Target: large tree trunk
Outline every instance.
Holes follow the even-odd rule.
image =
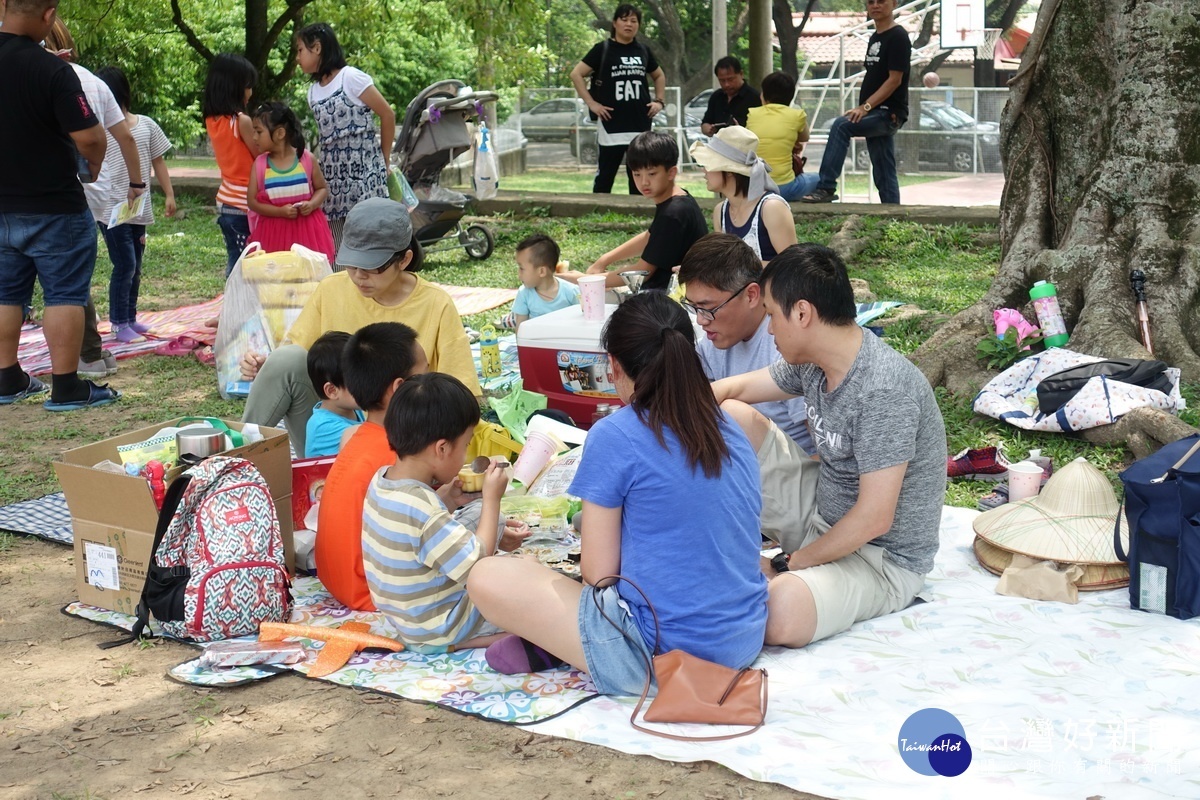
[[[1200,15],[1195,0],[1096,0],[1086,3],[1045,0],[1003,116],[1000,134],[1006,181],[999,220],[1003,257],[993,285],[980,301],[951,320],[915,353],[914,359],[933,384],[971,393],[990,377],[975,356],[976,343],[993,331],[991,311],[1001,307],[1017,307],[1035,320],[1027,291],[1037,279],[1054,282],[1071,337],[1068,348],[1105,357],[1149,357],[1139,338],[1128,274],[1134,267],[1146,273],[1154,356],[1182,369],[1185,381],[1200,381],[1200,309],[1200,93]]]

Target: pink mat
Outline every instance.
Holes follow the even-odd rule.
[[[211,339],[215,332],[204,327],[204,322],[220,315],[221,297],[203,303],[159,312],[144,312],[139,314],[139,321],[149,325],[154,331],[154,338],[147,337],[146,341],[126,344],[118,342],[112,337],[110,323],[101,320],[98,327],[103,339],[103,347],[111,351],[118,360],[150,353],[163,342],[180,335],[189,334],[200,338]],[[24,370],[30,374],[37,375],[49,373],[51,369],[50,358],[41,326],[27,324],[22,328],[18,350],[18,359]]]
[[[142,312],[138,320],[149,325],[154,329],[154,338],[149,338],[144,342],[126,344],[118,342],[112,337],[110,323],[101,320],[99,327],[104,346],[119,360],[150,353],[163,342],[184,334],[210,340],[214,332],[204,327],[204,322],[219,316],[223,299],[219,297],[205,303],[159,312]],[[460,315],[475,314],[501,305],[515,299],[516,289],[465,287],[436,284],[449,293]],[[49,373],[51,369],[49,353],[41,327],[37,325],[25,325],[22,329],[19,342],[18,359],[24,370],[33,376]]]

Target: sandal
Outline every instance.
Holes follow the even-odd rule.
[[[209,345],[205,345],[193,351],[196,358],[203,364],[207,366],[215,366],[216,359],[213,347]]]
[[[190,354],[197,349],[205,345],[204,343],[189,335],[181,335],[169,340],[159,345],[155,348],[154,353],[159,355],[178,356],[185,356]]]
[[[107,385],[98,385],[91,381],[86,381],[89,388],[89,397],[85,400],[66,402],[55,402],[49,399],[43,403],[44,409],[51,412],[65,412],[79,410],[90,407],[96,407],[113,403],[121,397],[121,393]]]
[[[30,375],[28,375],[29,383],[25,389],[10,395],[0,395],[0,405],[9,405],[24,399],[47,391],[47,387],[42,381]]]
[[[985,512],[999,507],[1009,502],[1009,488],[1007,482],[996,485],[992,492],[980,498],[977,506],[979,510]]]

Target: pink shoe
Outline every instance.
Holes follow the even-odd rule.
[[[135,329],[131,326],[122,326],[114,329],[114,338],[118,341],[124,343],[136,343],[146,341],[144,337]]]

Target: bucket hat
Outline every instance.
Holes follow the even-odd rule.
[[[760,138],[744,126],[730,126],[721,129],[706,142],[698,141],[693,144],[689,151],[694,161],[710,172],[728,172],[747,176],[751,179],[747,197],[756,198],[768,191],[775,191],[777,187],[767,174],[772,168],[756,154]]]
[[[346,218],[343,229],[342,238],[336,257],[337,266],[371,270],[383,266],[397,254],[408,249],[412,241],[413,231],[411,217],[403,204],[389,199],[376,197],[363,200],[353,207]]]
[[[999,575],[1015,553],[1038,559],[1085,566],[1085,575],[1079,589],[1115,588],[1128,583],[1128,566],[1118,560],[1113,549],[1113,531],[1119,520],[1122,539],[1128,542],[1128,527],[1112,486],[1104,475],[1084,458],[1079,458],[1053,473],[1038,496],[1000,506],[977,516],[972,524],[977,537],[974,550],[984,568]]]

